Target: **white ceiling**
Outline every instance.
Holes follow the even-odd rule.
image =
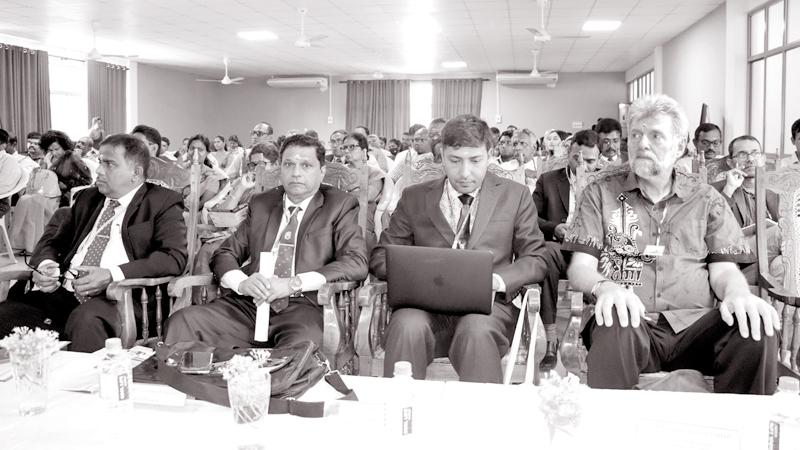
[[[539,25],[539,7],[534,0],[33,0],[2,0],[0,23],[0,42],[19,43],[70,56],[86,55],[91,47],[91,22],[97,21],[97,48],[103,53],[139,54],[135,61],[171,67],[207,76],[221,76],[222,56],[231,58],[231,76],[310,74],[350,75],[369,74],[377,70],[389,73],[438,73],[461,72],[482,73],[509,70],[529,70],[532,64],[531,49],[539,48],[526,28]],[[620,19],[623,25],[615,32],[592,32],[590,39],[555,39],[543,45],[538,69],[571,72],[624,71],[648,55],[656,45],[663,44],[721,4],[724,0],[551,0],[547,5],[546,22],[550,34],[579,34],[586,19]],[[298,7],[307,7],[306,35],[329,35],[320,44],[323,48],[297,48],[293,44],[299,33]],[[267,29],[279,35],[278,41],[249,42],[236,37],[238,31]],[[441,61],[460,60],[467,62],[467,69],[442,70]],[[409,53],[426,64],[409,65]]]

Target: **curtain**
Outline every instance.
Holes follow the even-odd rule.
[[[0,44],[0,126],[11,134],[17,136],[23,147],[27,133],[33,131],[43,132],[51,128],[49,73],[49,61],[47,52]]]
[[[87,129],[91,126],[91,117],[102,117],[106,137],[113,134],[126,132],[126,77],[128,68],[96,61],[88,61],[88,107],[89,115]]]
[[[397,138],[408,130],[410,118],[410,80],[378,80],[370,81],[352,80],[347,82],[346,125],[348,131],[359,125],[367,126],[371,133],[390,138]]]
[[[453,118],[461,114],[471,114],[479,117],[481,113],[481,102],[483,79],[433,79],[432,84],[433,110],[433,117],[448,120]]]

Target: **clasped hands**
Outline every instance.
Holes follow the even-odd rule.
[[[239,284],[238,291],[243,295],[252,297],[254,303],[258,306],[264,302],[271,303],[276,299],[288,297],[296,292],[289,286],[289,278],[280,278],[275,276],[268,278],[259,273],[254,273]]]
[[[744,338],[748,338],[752,334],[754,341],[759,341],[761,337],[761,325],[763,321],[766,336],[773,336],[775,331],[782,327],[776,310],[760,297],[748,293],[729,295],[723,299],[719,307],[722,320],[731,327],[734,323],[734,316],[738,324],[740,335]],[[620,326],[627,327],[629,323],[634,328],[638,327],[642,319],[646,319],[645,308],[638,296],[631,290],[612,282],[601,284],[597,291],[597,300],[595,306],[595,319],[598,326],[612,326],[614,320],[612,308],[616,308]]]
[[[107,287],[112,281],[111,272],[107,269],[94,266],[79,266],[68,270],[75,276],[72,279],[72,284],[74,289],[77,294],[88,297],[100,295],[105,291]],[[42,292],[49,293],[53,292],[59,288],[62,276],[58,264],[54,262],[49,262],[40,266],[37,270],[33,272],[32,277],[35,284]]]

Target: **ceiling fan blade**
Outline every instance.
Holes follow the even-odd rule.
[[[229,83],[230,84],[240,85],[244,83],[242,83],[237,81],[231,81],[233,82]]]
[[[230,78],[230,80],[229,81],[233,83],[237,83],[242,81],[246,78],[242,77],[237,77],[235,78]]]
[[[203,82],[211,82],[220,83],[220,80],[204,79],[196,79],[196,81]]]
[[[551,35],[550,37],[553,39],[584,39],[589,38],[592,36],[586,35]]]
[[[533,27],[529,28],[526,28],[527,31],[535,35],[542,35],[549,34],[545,31],[547,30],[541,30],[537,28]]]
[[[100,56],[105,57],[124,58],[135,58],[139,56],[140,55],[128,55],[110,54],[103,54]]]

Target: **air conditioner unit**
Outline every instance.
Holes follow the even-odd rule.
[[[325,92],[328,88],[328,79],[324,77],[274,77],[266,79],[266,83],[269,87],[276,88],[317,88]]]
[[[555,87],[558,80],[558,73],[548,73],[526,72],[522,73],[516,72],[511,72],[509,73],[496,73],[496,81],[502,85],[535,85],[551,87]]]

